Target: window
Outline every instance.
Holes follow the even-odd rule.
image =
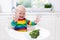
[[[21,5],[23,5],[27,8],[31,8],[32,7],[31,2],[31,0],[19,0],[16,2],[16,6]]]
[[[45,5],[43,4],[48,2],[48,0],[13,0],[13,10],[16,6],[20,5],[24,5],[27,9],[27,10],[33,8],[35,11],[35,8],[40,8],[44,6]]]

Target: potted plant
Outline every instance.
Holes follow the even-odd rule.
[[[52,8],[52,4],[50,3],[46,3],[44,6],[44,8]]]

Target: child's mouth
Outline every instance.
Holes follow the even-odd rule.
[[[18,16],[21,18],[23,18],[23,16]]]
[[[25,18],[23,16],[19,16],[20,20],[21,19]]]

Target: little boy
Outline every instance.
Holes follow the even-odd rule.
[[[22,32],[26,32],[27,30],[27,25],[33,26],[37,24],[39,21],[39,19],[37,17],[36,20],[34,22],[30,22],[32,21],[26,19],[25,16],[25,11],[26,11],[24,6],[20,5],[16,7],[15,16],[14,18],[13,16],[13,21],[11,22],[11,26],[12,25],[14,30]]]

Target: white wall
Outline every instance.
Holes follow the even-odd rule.
[[[60,11],[60,0],[49,0],[49,2],[51,2],[53,4],[55,12],[56,11]]]
[[[0,1],[2,12],[11,12],[11,8],[12,4],[11,5],[11,0],[0,0]]]

